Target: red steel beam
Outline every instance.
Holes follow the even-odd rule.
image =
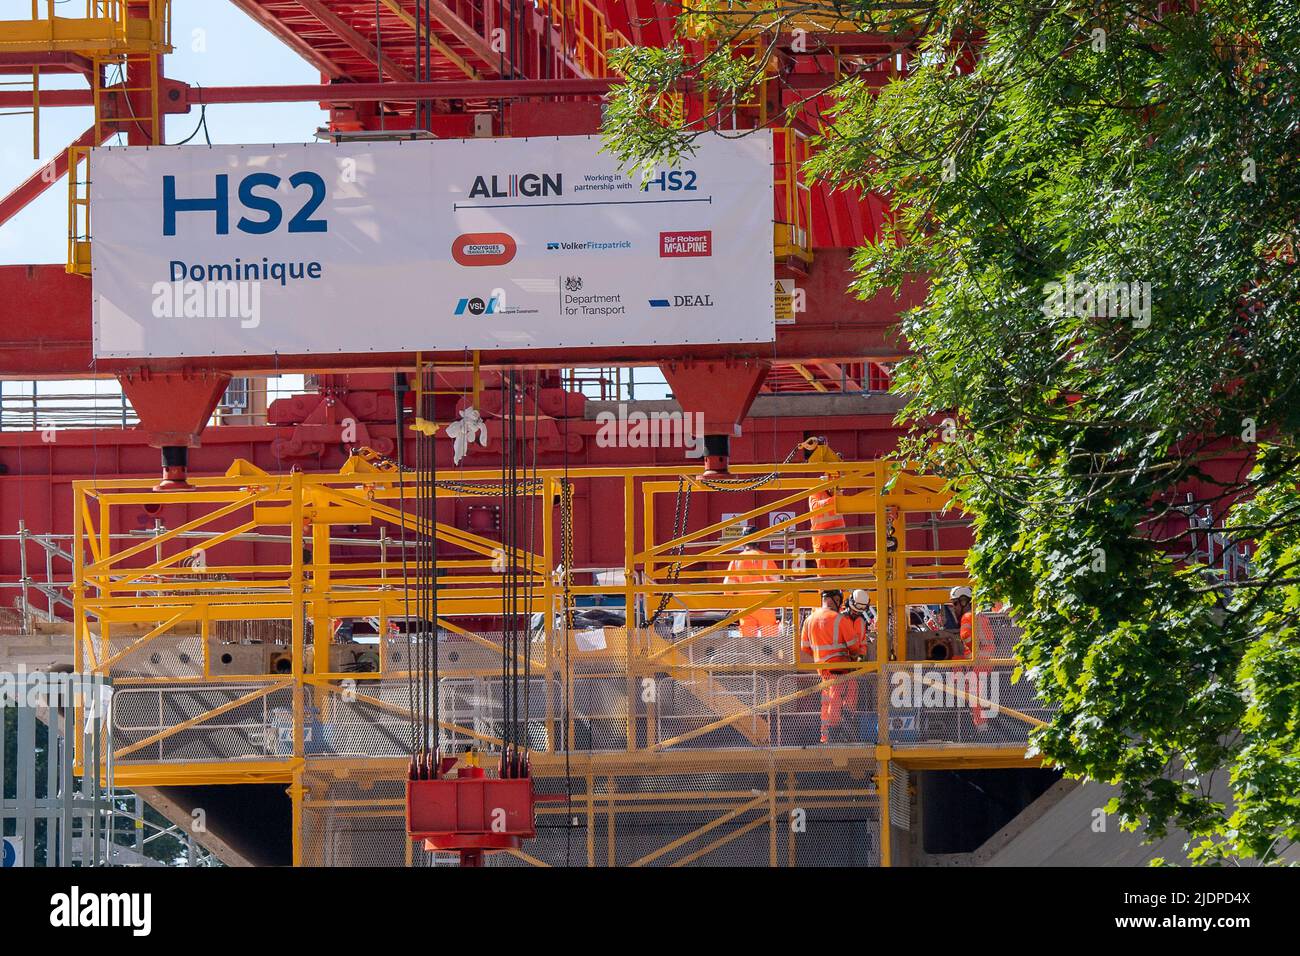
[[[0,201],[0,226],[19,212],[65,174],[68,168],[68,149],[66,148],[56,155],[53,161],[42,166]],[[95,141],[95,128],[91,126],[69,146],[81,146],[98,145]]]
[[[201,89],[177,84],[178,97],[174,100],[165,95],[161,104],[167,113],[185,112],[193,105],[237,104],[288,102],[342,102],[471,99],[503,99],[571,96],[603,96],[618,82],[613,79],[566,78],[539,80],[465,80],[444,81],[205,87]],[[40,100],[42,107],[85,107],[93,105],[92,91],[86,90],[42,90]],[[24,90],[0,90],[0,109],[19,109],[32,107],[32,93]]]

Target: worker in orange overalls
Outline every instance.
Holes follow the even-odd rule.
[[[970,587],[958,586],[951,589],[950,598],[953,616],[959,620],[959,635],[962,645],[962,653],[965,658],[985,660],[994,657],[994,644],[991,629],[981,621],[977,656],[975,638],[975,621],[973,613],[973,595]],[[979,704],[972,702],[971,707],[972,720],[976,731],[987,731],[990,717]],[[969,672],[975,675],[978,689],[980,677],[989,673],[989,668],[976,666]]]
[[[822,606],[811,613],[804,623],[801,632],[801,650],[809,654],[815,663],[830,665],[854,662],[865,658],[868,649],[864,618],[852,619],[842,611],[843,593],[836,588],[821,591]],[[853,742],[852,722],[858,704],[858,679],[847,679],[821,689],[820,737],[821,743]],[[817,670],[824,681],[847,672],[851,669],[829,666]]]
[[[729,563],[724,584],[747,584],[779,581],[777,563],[757,547],[751,546],[740,550],[738,556]],[[778,627],[777,614],[775,608],[760,608],[741,618],[739,622],[741,635],[747,637],[775,636]],[[755,592],[742,592],[748,604],[763,596]]]
[[[814,533],[812,540],[812,547],[819,570],[846,568],[850,565],[847,558],[827,556],[850,551],[847,535],[842,534]],[[834,504],[834,494],[830,489],[812,492],[808,498],[809,511],[812,512],[829,504],[829,510],[823,514],[810,518],[810,526],[813,532],[826,532],[846,528],[845,518],[837,514]],[[823,475],[821,480],[828,480],[829,475]]]

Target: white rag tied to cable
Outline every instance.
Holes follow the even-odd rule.
[[[469,446],[474,440],[477,433],[480,444],[485,448],[488,444],[488,435],[486,426],[476,408],[467,406],[461,410],[459,420],[449,425],[446,430],[447,435],[454,440],[453,461],[458,466],[467,453]]]

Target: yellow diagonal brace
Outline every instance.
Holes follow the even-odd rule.
[[[206,524],[226,516],[267,496],[270,492],[265,490],[244,497],[212,512],[201,516],[155,537],[147,538],[139,544],[116,554],[109,556],[85,569],[86,574],[103,573],[119,562],[173,540],[179,536],[200,528]]]
[[[414,716],[413,711],[406,707],[353,691],[352,696],[355,701],[365,703],[383,711],[408,718]],[[482,734],[453,723],[440,720],[437,725],[441,728],[490,744],[504,747],[504,742],[499,738]],[[344,689],[324,682],[316,685],[331,693],[342,694]],[[425,723],[432,722],[432,717],[425,717]]]
[[[542,574],[545,569],[540,556],[520,549],[505,549],[501,542],[478,536],[438,521],[435,526],[439,538],[488,557],[495,557],[499,553],[505,554],[513,560],[526,565],[532,573]],[[372,507],[376,516],[420,534],[428,534],[427,526],[419,520],[378,502],[370,502],[336,489],[328,489],[328,495],[353,503],[364,503]]]
[[[770,824],[769,817],[765,814],[722,836],[703,847],[670,864],[672,868],[686,866],[755,829],[761,826]]]
[[[744,718],[748,717],[850,679],[876,672],[877,667],[865,667],[831,678],[825,679],[814,685],[748,708],[743,712],[727,716],[717,721],[667,740],[658,742],[646,748],[647,751],[658,751],[677,744],[682,743]]]
[[[99,668],[107,674],[110,667],[124,656],[132,653],[162,634],[167,632],[178,623],[191,617],[195,612],[195,608],[190,607],[184,609],[166,621],[156,626],[146,634],[121,651],[108,657]]]
[[[639,867],[648,864],[687,843],[705,834],[748,811],[766,803],[768,799],[766,793],[755,798],[674,840],[630,864],[631,867]],[[766,816],[761,820],[766,823]]]
[[[783,591],[778,591],[768,594],[749,606],[731,612],[721,620],[679,641],[670,644],[650,657],[648,661],[653,662],[668,653],[686,646],[701,638],[713,633],[760,609],[769,607],[791,597],[795,589]]]
[[[206,540],[197,545],[188,553],[180,551],[173,555],[153,564],[148,568],[111,582],[111,589],[117,589],[148,575],[169,567],[189,556],[195,551],[205,551],[215,546],[223,543],[241,534],[247,533],[257,527],[257,521],[250,521]]]
[[[238,707],[260,698],[278,689],[288,688],[292,683],[286,680],[271,683],[244,696],[228,702],[213,709],[114,752],[114,759],[118,760],[143,748],[159,742],[181,731],[188,729]]]
[[[650,556],[658,556],[668,549],[679,546],[720,533],[729,526],[746,522],[751,518],[776,510],[804,499],[813,492],[832,486],[836,481],[819,482],[806,489],[802,489],[776,502],[766,503],[732,518],[712,524],[699,530],[654,546],[634,556],[636,561],[643,561]],[[773,529],[769,528],[743,539],[747,541],[767,534]],[[734,547],[739,541],[733,541],[723,546],[723,549]]]

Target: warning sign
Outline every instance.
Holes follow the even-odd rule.
[[[795,323],[795,306],[796,288],[794,279],[777,279],[775,291],[775,320],[777,325],[789,325]]]
[[[796,529],[792,527],[775,532],[770,540],[772,549],[780,551],[793,550],[793,535]],[[774,527],[795,517],[795,511],[776,510],[768,513],[769,527]],[[788,549],[787,542],[791,545]]]

